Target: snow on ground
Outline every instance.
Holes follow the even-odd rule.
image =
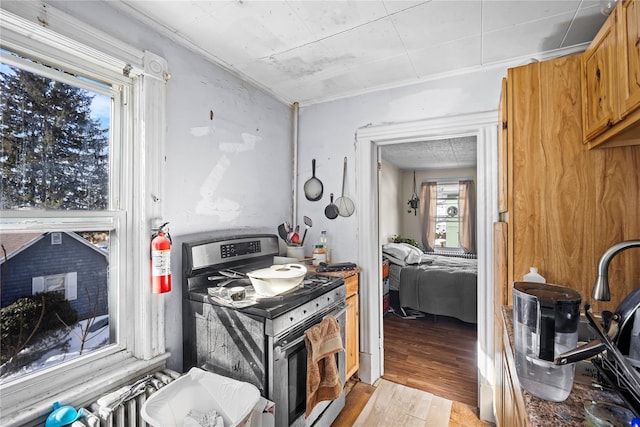
[[[20,356],[37,358],[17,371],[8,372],[0,378],[0,384],[14,380],[31,373],[71,360],[80,356],[80,349],[82,345],[82,332],[89,320],[83,320],[73,325],[71,329],[65,328],[51,332],[47,337],[37,341],[20,352]],[[94,325],[102,324],[103,326],[88,334],[85,340],[82,355],[84,355],[109,343],[109,334],[108,315],[95,317]]]

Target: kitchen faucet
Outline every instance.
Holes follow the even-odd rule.
[[[610,291],[608,279],[608,269],[610,262],[615,255],[624,250],[633,247],[640,247],[640,240],[630,240],[626,241],[620,242],[612,246],[604,252],[599,261],[597,269],[597,275],[592,292],[592,296],[595,300],[606,301],[610,301]]]
[[[640,416],[640,373],[630,361],[630,357],[625,357],[618,347],[622,338],[624,351],[634,343],[624,343],[625,327],[632,324],[631,320],[640,314],[640,287],[636,287],[621,302],[613,313],[608,312],[609,320],[603,324],[596,322],[591,311],[590,303],[585,304],[585,315],[598,337],[581,346],[561,354],[554,359],[554,364],[563,365],[576,362],[590,358],[597,370],[618,393],[632,409],[636,416]],[[608,267],[613,257],[623,250],[634,247],[640,247],[640,240],[631,240],[618,243],[606,250],[599,260],[597,271],[597,276],[592,293],[592,299],[604,301],[610,301],[610,292],[608,280]],[[633,341],[634,332],[631,331],[629,340]]]

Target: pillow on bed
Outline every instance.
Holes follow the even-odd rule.
[[[424,253],[419,249],[407,243],[387,243],[382,246],[382,251],[390,260],[399,265],[416,264],[423,263],[423,257]]]

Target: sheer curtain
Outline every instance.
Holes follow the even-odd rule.
[[[470,180],[459,181],[460,192],[459,195],[460,219],[460,233],[459,231],[460,244],[465,253],[476,254],[476,195],[474,182]]]
[[[420,208],[420,221],[422,232],[422,243],[426,251],[433,251],[435,244],[435,224],[436,214],[437,192],[437,182],[428,182],[421,185]]]

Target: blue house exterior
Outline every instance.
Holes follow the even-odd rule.
[[[0,235],[0,243],[6,253],[0,253],[0,282],[2,286],[0,304],[3,308],[13,303],[19,298],[40,292],[51,291],[64,292],[66,298],[81,320],[108,314],[108,252],[100,248],[73,232],[48,232],[43,234],[17,235],[6,234]]]

